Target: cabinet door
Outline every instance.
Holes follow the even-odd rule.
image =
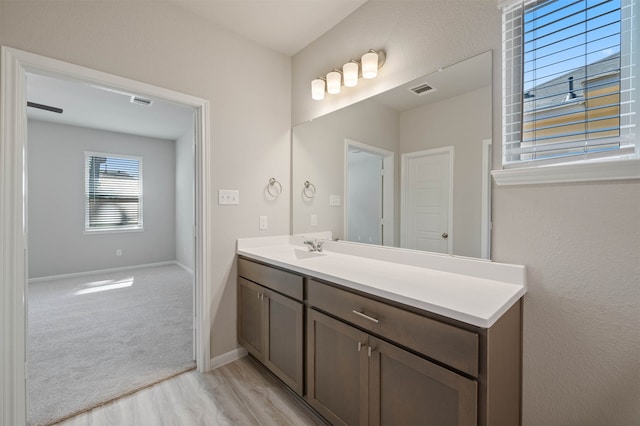
[[[371,425],[476,425],[477,413],[477,382],[464,377],[388,343],[370,337],[372,352],[370,360],[370,388],[369,413]]]
[[[307,309],[307,400],[315,409],[334,425],[366,425],[368,421],[367,395],[368,391],[368,360],[366,344],[368,340],[368,334],[311,309]]]
[[[241,345],[245,347],[251,354],[262,362],[264,358],[265,334],[266,334],[263,304],[261,297],[264,291],[262,287],[238,276],[238,339]]]
[[[267,321],[267,330],[266,345],[264,353],[264,364],[286,384],[302,397],[303,388],[303,304],[295,301],[272,291],[267,291],[263,300]]]

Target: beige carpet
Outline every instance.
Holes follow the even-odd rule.
[[[112,273],[63,279],[29,284],[28,306],[29,311],[28,385],[29,421],[32,426],[53,423],[194,367],[193,354],[193,309],[192,276],[177,265],[168,265]]]

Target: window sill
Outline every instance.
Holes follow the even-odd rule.
[[[491,173],[497,186],[564,183],[598,181],[612,181],[619,180],[640,179],[640,158],[630,159],[553,165],[523,168],[495,170]]]
[[[110,234],[122,233],[143,232],[145,228],[141,227],[139,228],[117,228],[97,229],[93,229],[89,230],[85,229],[83,232],[84,235]]]

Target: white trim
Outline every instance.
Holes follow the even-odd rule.
[[[618,159],[606,161],[576,163],[542,166],[536,167],[493,170],[491,174],[497,185],[517,185],[563,183],[640,179],[640,159]]]
[[[195,139],[196,143],[196,207],[197,227],[195,280],[198,300],[195,311],[198,318],[197,340],[199,341],[196,362],[200,373],[210,369],[210,307],[212,303],[209,259],[212,253],[211,216],[208,209],[212,204],[210,146],[209,101],[155,86],[4,46],[1,47],[0,95],[0,309],[2,313],[0,328],[0,378],[0,423],[5,424],[26,424],[26,314],[27,247],[26,220],[26,160],[24,155],[26,143],[26,73],[30,72],[79,80],[107,87],[124,89],[136,93],[194,107],[196,111]]]
[[[169,265],[174,264],[178,266],[182,266],[178,262],[173,260],[169,261],[156,262],[152,263],[112,268],[96,270],[72,273],[49,276],[33,278],[28,278],[28,284],[51,280],[70,278],[106,273],[110,273],[122,271]]]
[[[406,183],[408,178],[407,173],[407,159],[428,155],[435,155],[446,152],[449,154],[449,180],[448,229],[447,254],[453,255],[453,237],[454,233],[453,226],[453,216],[454,172],[454,157],[455,149],[453,145],[445,147],[401,154],[401,210],[400,214],[401,218],[400,247],[403,247],[407,239],[407,220],[406,216],[407,212],[406,198],[407,200]]]
[[[0,352],[0,423],[4,425],[26,425],[26,304],[26,249],[27,239],[25,222],[26,212],[24,199],[26,187],[25,157],[24,141],[26,137],[26,118],[24,113],[26,101],[24,86],[24,70],[19,62],[8,49],[2,47],[0,65],[0,227]]]
[[[485,259],[490,259],[491,253],[491,230],[492,226],[491,217],[491,176],[492,154],[492,139],[482,140],[482,179],[481,232],[481,257]]]
[[[248,351],[241,347],[218,356],[211,359],[210,364],[212,370],[216,369],[232,362],[242,358],[248,355]]]
[[[194,274],[194,271],[191,269],[187,267],[187,266],[176,260],[177,261],[174,261],[175,264],[183,269],[192,275]]]

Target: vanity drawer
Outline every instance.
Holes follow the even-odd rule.
[[[314,280],[308,279],[308,304],[335,316],[416,351],[475,377],[478,377],[478,351],[479,339],[478,334],[377,301]]]
[[[242,277],[297,300],[303,301],[303,277],[298,275],[241,258],[238,258],[238,275]]]

